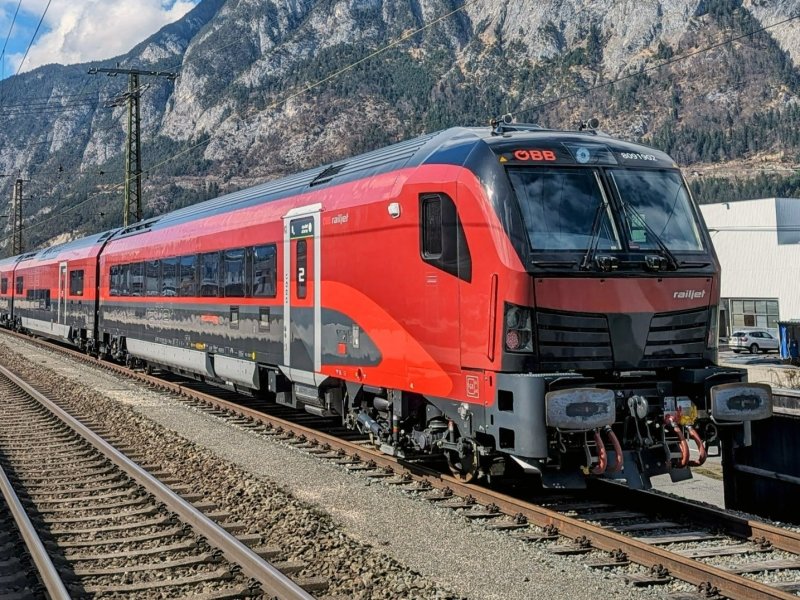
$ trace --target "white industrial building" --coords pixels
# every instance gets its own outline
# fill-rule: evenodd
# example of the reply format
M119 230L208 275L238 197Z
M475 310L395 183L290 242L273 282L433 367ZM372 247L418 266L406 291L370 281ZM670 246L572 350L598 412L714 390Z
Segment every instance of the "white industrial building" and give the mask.
M768 198L762 199L701 205L701 209L722 267L720 334L725 338L733 328L748 327L761 327L776 328L778 320L800 319L800 198Z

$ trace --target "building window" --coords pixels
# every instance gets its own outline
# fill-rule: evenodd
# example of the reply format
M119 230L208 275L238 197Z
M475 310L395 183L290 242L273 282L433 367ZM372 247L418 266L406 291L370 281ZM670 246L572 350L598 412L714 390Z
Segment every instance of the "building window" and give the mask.
M82 296L84 289L84 270L74 270L70 272L69 279L70 295L75 296Z
M779 318L779 301L772 299L733 299L730 301L731 313L731 323L734 328L740 327L778 328L777 322Z

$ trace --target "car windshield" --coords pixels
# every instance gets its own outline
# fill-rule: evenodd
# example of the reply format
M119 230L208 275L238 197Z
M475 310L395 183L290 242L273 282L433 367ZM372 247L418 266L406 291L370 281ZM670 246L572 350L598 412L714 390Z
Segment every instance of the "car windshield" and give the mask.
M630 249L654 249L659 247L657 236L670 251L703 251L703 245L691 206L690 199L680 174L676 171L627 169L608 169L609 176L623 205L627 208L625 222L625 231Z
M531 249L536 251L587 250L592 242L593 228L597 231L597 248L603 250L618 250L621 246L609 207L605 204L597 172L591 169L542 169L509 169L509 177L518 198ZM597 218L600 222L593 227Z
M740 332L734 332L732 335L732 337L746 337L747 334L744 332L738 331Z

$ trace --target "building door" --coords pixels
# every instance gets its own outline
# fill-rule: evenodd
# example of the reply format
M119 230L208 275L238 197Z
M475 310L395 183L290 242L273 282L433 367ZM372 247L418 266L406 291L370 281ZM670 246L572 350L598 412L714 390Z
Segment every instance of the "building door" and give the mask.
M320 205L291 210L284 218L284 363L293 370L309 373L318 373L321 369L321 340L320 265L321 253L319 232L320 228Z

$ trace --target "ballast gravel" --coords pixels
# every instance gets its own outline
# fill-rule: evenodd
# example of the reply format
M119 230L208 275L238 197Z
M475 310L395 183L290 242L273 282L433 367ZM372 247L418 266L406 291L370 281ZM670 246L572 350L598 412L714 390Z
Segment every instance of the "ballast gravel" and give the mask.
M469 521L452 510L442 508L308 454L303 451L216 418L162 393L22 341L2 338L0 342L0 363L72 397L79 396L82 412L97 411L126 441L137 440L148 460L155 458L178 476L194 473L198 489L254 532L282 548L285 560L300 560L311 566L302 574L328 577L332 584L327 593L342 598L418 598L533 599L662 598L665 592L656 588L641 589L629 586L613 572L589 570L580 559L548 554L545 545L526 543Z

